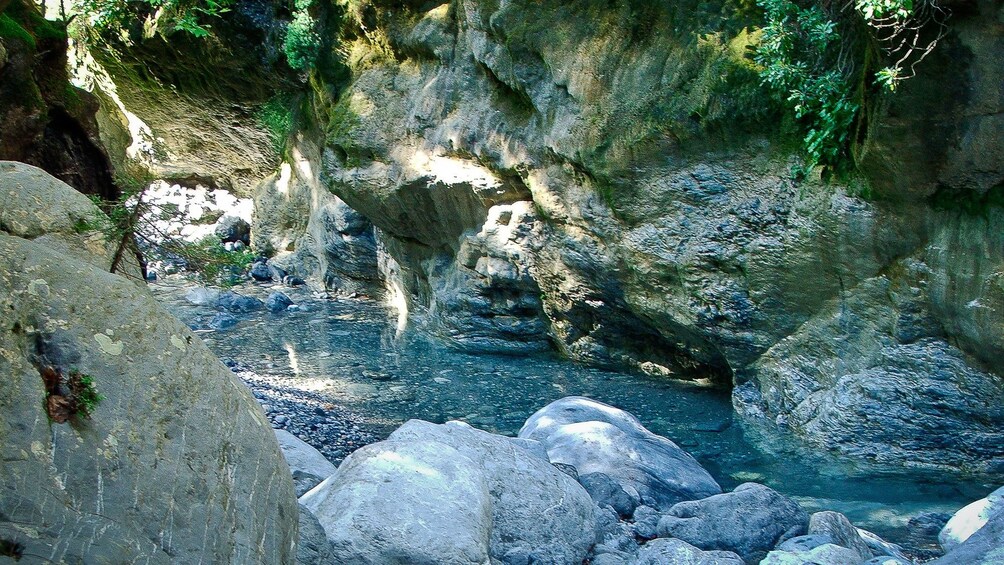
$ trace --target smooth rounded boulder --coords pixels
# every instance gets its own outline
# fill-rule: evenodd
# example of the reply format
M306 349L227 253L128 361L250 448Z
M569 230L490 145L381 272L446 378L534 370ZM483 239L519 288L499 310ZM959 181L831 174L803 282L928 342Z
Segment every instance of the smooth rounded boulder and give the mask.
M872 552L858 531L844 514L832 511L822 511L811 514L808 529L808 533L812 535L829 536L835 544L851 550L857 555L857 561L864 561L873 557Z
M337 562L376 565L388 563L447 563L479 565L488 562L488 547L491 525L491 513L487 485L476 463L457 450L436 441L401 442L388 440L360 448L344 460L336 473L302 496L300 502L317 517L330 543Z
M665 511L678 502L699 499L721 493L721 488L711 476L694 458L668 439L650 432L634 416L620 409L583 397L565 397L544 407L530 417L519 432L519 437L541 441L546 449L551 463L573 466L580 478L602 473L602 481L586 480L587 489L598 496L597 502L611 504L619 513L630 514L638 503ZM610 488L611 479L623 492Z
M769 552L763 560L759 561L759 565L857 565L863 562L855 551L832 543L828 543L815 547L811 550L793 551L776 550Z
M631 565L745 565L740 556L730 551L704 551L680 539L666 538L659 538L651 541L643 546L639 551L635 559L631 561Z
M336 467L316 449L286 430L276 429L273 431L277 439L284 458L289 468L294 481L297 497L301 496L328 477L335 473Z
M336 473L299 499L316 515L325 530L339 562L367 564L400 563L443 563L532 562L580 565L594 541L594 507L587 493L573 480L553 467L537 452L512 439L477 430L459 421L438 425L412 419L384 440L357 450L344 461Z

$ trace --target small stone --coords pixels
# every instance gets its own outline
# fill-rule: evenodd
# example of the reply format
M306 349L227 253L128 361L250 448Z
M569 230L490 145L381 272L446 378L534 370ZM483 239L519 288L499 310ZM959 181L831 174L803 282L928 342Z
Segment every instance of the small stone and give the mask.
M207 323L207 327L219 331L227 330L236 326L239 322L237 318L227 313L217 313Z
M217 302L218 307L231 312L240 313L246 313L261 309L265 305L262 301L256 298L235 293L230 290L219 295Z
M278 291L273 291L267 298L265 302L265 306L268 311L274 313L280 313L286 311L289 307L294 305L292 300L285 294Z
M272 271L265 262L255 262L252 266L249 272L252 278L257 281L261 282L272 281Z

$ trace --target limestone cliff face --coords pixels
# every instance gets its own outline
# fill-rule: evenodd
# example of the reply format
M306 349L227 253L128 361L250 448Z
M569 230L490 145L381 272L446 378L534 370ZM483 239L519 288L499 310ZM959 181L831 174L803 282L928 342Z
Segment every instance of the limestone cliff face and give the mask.
M94 93L100 102L99 122L102 140L117 171L137 179L160 178L223 188L245 196L278 166L285 131L280 123L266 124L265 109L268 105L276 118L289 111L291 93L300 82L281 57L282 22L276 13L285 9L266 1L237 2L226 19L212 18L212 35L200 39L181 31L157 28L156 23L126 25L121 34L80 28L84 40L73 43L71 64L75 81Z
M990 4L960 10L938 60L875 119L862 162L867 175L849 186L792 179L792 156L781 138L771 133L772 108L756 103L753 72L741 61L750 22L740 7L642 3L458 0L444 5L355 3L346 8L342 47L353 73L350 87L339 90L318 80L314 102L325 132L320 181L380 229L400 286L428 327L463 347L519 351L551 343L573 358L686 378L701 376L735 387L739 413L832 450L885 464L925 458L929 467L992 470L1004 463L1000 444L1004 254L1001 244L1001 149L996 121L1001 114L1000 30ZM951 101L940 114L930 100Z
M293 563L298 511L292 481L267 420L251 394L185 325L163 312L139 281L106 272L116 247L99 233L79 229L81 220L92 220L101 212L84 196L35 167L0 161L0 306L4 311L0 331L0 535L7 555L61 563ZM87 413L73 408L88 389L73 383L74 374L91 378L90 392L103 396ZM133 265L125 274L139 278L138 265Z
M371 222L326 189L319 180L319 149L317 144L297 136L290 144L286 159L276 173L263 180L255 189L255 212L251 243L255 249L271 257L270 262L291 274L310 279L327 289L337 289L345 293L378 294L382 287L378 270L376 233Z

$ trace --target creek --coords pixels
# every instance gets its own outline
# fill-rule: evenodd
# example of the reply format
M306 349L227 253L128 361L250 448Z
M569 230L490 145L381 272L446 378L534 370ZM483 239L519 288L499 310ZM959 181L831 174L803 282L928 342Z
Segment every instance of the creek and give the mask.
M195 330L218 356L259 374L283 379L288 385L321 395L334 405L351 410L366 433L380 440L407 419L418 418L438 423L455 419L492 432L515 435L528 416L553 400L570 395L587 396L632 412L653 432L668 437L695 456L727 491L745 481L757 481L796 498L809 511L828 509L845 513L857 526L873 531L890 541L908 544L907 521L923 512L952 512L993 489L991 483L967 482L917 474L868 472L829 457L814 457L776 437L756 443L753 432L734 420L728 392L699 385L578 365L552 354L514 356L464 353L448 347L418 330L399 331L398 321L386 306L369 299L326 299L314 297L305 287L292 288L248 283L234 290L263 299L273 290L283 290L301 309L274 315L264 310L240 315L238 326L225 331L206 330L208 320L218 312L213 305L194 305L184 297L196 285L174 275L149 286L170 311Z

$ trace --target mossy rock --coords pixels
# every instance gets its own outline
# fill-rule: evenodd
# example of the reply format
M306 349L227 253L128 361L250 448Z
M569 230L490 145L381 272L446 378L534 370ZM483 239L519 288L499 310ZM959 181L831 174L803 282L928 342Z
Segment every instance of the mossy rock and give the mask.
M0 14L0 39L7 41L20 41L32 49L37 49L36 40L28 31L7 14Z

